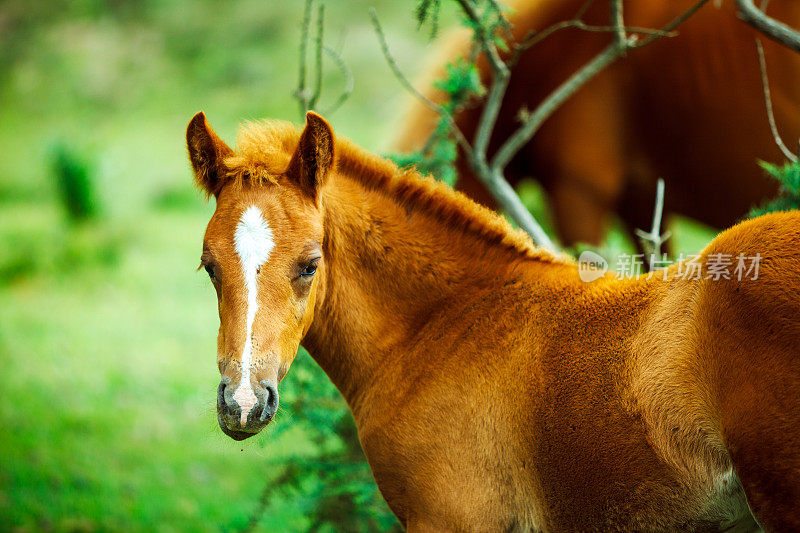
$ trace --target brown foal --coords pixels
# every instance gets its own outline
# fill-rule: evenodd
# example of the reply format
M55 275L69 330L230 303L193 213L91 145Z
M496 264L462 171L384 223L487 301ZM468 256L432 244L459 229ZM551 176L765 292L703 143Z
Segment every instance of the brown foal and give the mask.
M345 397L357 423L359 437L380 490L402 525L411 531L755 530L798 531L800 524L800 213L775 214L740 224L715 238L698 259L703 277L686 280L681 263L651 277L617 281L611 273L591 283L582 282L575 262L539 249L497 215L433 180L403 169L336 136L322 118L310 112L303 132L284 122L257 123L243 128L234 151L215 135L201 112L190 122L186 138L197 182L217 203L203 242L202 262L217 292L220 321L217 357L222 378L218 395L219 425L235 440L254 435L272 419L278 402L278 387L302 342ZM720 254L761 257L758 279L710 278L710 260Z

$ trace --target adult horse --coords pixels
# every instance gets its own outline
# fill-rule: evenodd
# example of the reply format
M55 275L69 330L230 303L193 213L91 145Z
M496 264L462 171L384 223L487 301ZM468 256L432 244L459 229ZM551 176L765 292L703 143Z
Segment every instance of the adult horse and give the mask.
M679 264L660 276L617 281L610 275L592 283L582 283L575 263L535 247L498 216L438 182L401 169L335 135L325 120L310 112L303 133L284 121L250 125L240 132L235 151L216 136L201 112L188 124L187 141L197 183L216 200L216 209L207 227L201 260L217 292L220 324L216 358L222 376L217 403L219 426L235 440L252 436L273 419L278 403L278 387L302 342L343 394L355 418L362 446L384 498L407 530L499 531L512 529L558 531L756 529L753 515L764 528L800 531L800 304L797 295L800 258L800 213L778 214L743 223L717 237L696 260L703 277L686 279ZM761 256L759 279L709 278L714 257Z
M616 212L629 229L650 227L657 177L666 179L665 213L681 213L720 229L738 221L755 204L776 194L777 184L765 176L756 162L783 160L768 126L753 30L736 16L734 1L710 2L680 27L677 37L665 38L632 52L587 84L557 111L506 170L512 185L528 175L537 178L549 195L557 228L564 243L601 241L611 214ZM518 125L519 109L533 109L562 82L610 42L610 34L572 29L559 31L523 53L510 78L510 84L489 149L491 155ZM764 45L779 130L793 149L800 135L800 55L766 39ZM587 0L524 0L511 2L514 41L519 41L530 32L573 18ZM659 29L695 4L696 0L640 0L625 3L626 25ZM403 113L394 148L404 152L419 149L433 130L438 117L415 99L411 108ZM443 97L430 80L442 77L445 63L469 52L469 37L466 31L446 39L428 68L422 91L437 101ZM459 161L460 189L479 202L492 206L496 205L464 161ZM800 26L800 1L772 0L769 14ZM482 106L457 114L457 122L468 138L472 139ZM584 20L595 25L608 25L608 1L596 1ZM478 63L484 80L490 79L488 64L484 60Z

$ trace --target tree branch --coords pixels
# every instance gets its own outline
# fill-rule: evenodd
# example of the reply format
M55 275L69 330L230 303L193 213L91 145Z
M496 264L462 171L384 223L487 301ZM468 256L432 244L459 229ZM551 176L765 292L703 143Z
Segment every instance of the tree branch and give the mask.
M446 120L459 146L464 152L467 157L471 158L473 153L472 147L456 124L452 115L440 105L425 96L420 91L416 90L400 69L396 61L389 51L387 40L379 21L375 8L371 7L368 12L377 35L382 52L393 73L403 87L428 108Z
M293 94L298 101L303 121L307 111L316 107L321 96L323 72L323 52L329 55L344 76L344 87L342 92L334 103L325 110L325 114L330 114L337 110L347 99L353 91L354 83L352 73L338 52L324 44L324 3L320 2L317 12L316 34L314 40L314 58L316 70L313 74L314 78L314 85L312 90L307 85L307 52L314 0L306 0L301 29L301 37L299 53L299 67L298 84Z
M457 140L472 170L492 194L499 204L519 226L531 236L536 244L552 250L556 249L551 239L524 206L516 193L504 177L505 168L522 147L529 142L544 122L568 99L592 78L630 50L650 43L661 37L670 36L675 29L710 0L700 0L687 11L660 30L631 29L630 33L624 25L622 0L609 0L611 27L588 26L580 19L594 0L587 0L574 20L554 25L528 39L516 47L509 62L503 62L492 33L498 27L503 28L504 20L493 0L488 0L488 9L495 9L498 24L490 24L481 18L475 0L456 0L474 29L475 39L488 62L492 73L492 83L476 128L472 148L461 135ZM509 66L513 65L523 47L529 47L559 30L569 26L592 31L609 31L615 34L614 41L548 96L510 137L505 140L490 162L488 160L488 148L509 83L511 74ZM451 116L439 105L426 98L414 88L402 74L390 54L375 13L372 9L370 13L381 42L381 46L390 66L402 85L433 111L447 118L454 131L458 131ZM636 34L649 34L648 38L639 43Z
M661 233L661 226L663 210L665 182L660 177L657 183L657 188L655 206L652 227L650 232L645 232L639 228L635 230L636 235L640 238L644 249L650 253L647 256L648 260L649 270L653 271L661 257L661 246L668 240L671 235L669 231Z
M496 46L492 40L493 36L489 35L484 24L482 24L473 0L457 0L467 16L472 22L475 28L475 34L485 55L488 59L493 73L493 81L491 89L481 114L473 146L474 153L485 160L490 138L495 126L510 77L510 70L501 58Z
M299 68L298 85L294 95L299 102L301 117L304 117L309 108L308 102L309 98L306 86L306 79L307 71L306 64L308 37L311 18L311 11L313 0L306 0L301 28L301 37L299 57Z
M798 157L786 146L779 133L775 119L770 90L763 47L761 41L757 37L756 42L756 46L758 54L761 76L763 92L766 108L768 121L775 143L788 160L795 163L798 162Z
M710 0L700 0L686 11L674 19L661 30L664 32L671 33L692 16ZM632 45L633 48L640 48L648 45L661 37L657 35L654 35L645 40Z
M617 45L623 50L623 54L627 49L628 41L624 25L623 8L622 0L617 1L613 0L610 3L610 17L611 25L615 30L615 38Z
M491 165L493 169L503 170L524 145L528 143L541 126L552 114L584 84L619 58L626 50L628 46L620 46L619 42L615 40L606 49L573 75L554 91L540 104L519 129L506 140L494 156Z
M344 77L344 87L342 92L337 100L327 108L325 109L324 113L326 116L333 113L347 100L354 90L354 78L351 70L344 61L339 53L329 46L325 45L324 50L331 58L339 69Z
M566 29L573 28L588 32L609 33L613 33L619 30L612 26L601 26L589 25L578 18L572 20L564 21L555 24L539 32L535 31L530 32L518 45L514 46L514 54L508 65L513 67L517 63L522 53L557 32ZM624 26L625 33L646 35L653 38L672 37L678 36L678 32L632 26ZM633 43L632 47L639 47Z
M315 40L316 75L314 88L313 92L309 98L308 105L309 110L315 108L321 94L322 80L322 65L323 43L324 19L324 4L320 3L318 7L317 22L317 32Z
M739 9L739 17L768 37L793 50L800 53L800 33L787 25L770 17L754 5L752 0L736 0L736 4Z
M639 47L634 39L626 36L621 13L622 5L621 0L611 0L612 20L616 25L616 38L609 46L567 80L544 100L515 133L505 141L493 158L491 167L494 174L502 174L503 170L524 145L531 139L545 121L569 98L580 88L597 74L621 57L630 48ZM701 0L689 10L671 22L662 31L662 35L666 35L674 30L709 0ZM660 35L654 35L648 41L653 42Z
M536 244L553 251L558 249L541 226L526 208L514 190L505 179L501 168L499 172L489 167L487 159L487 150L508 85L511 71L501 58L495 44L482 23L472 0L457 0L466 15L473 25L476 38L489 62L493 73L493 82L478 123L471 157L466 156L475 174L490 191L499 204L520 227L530 235Z

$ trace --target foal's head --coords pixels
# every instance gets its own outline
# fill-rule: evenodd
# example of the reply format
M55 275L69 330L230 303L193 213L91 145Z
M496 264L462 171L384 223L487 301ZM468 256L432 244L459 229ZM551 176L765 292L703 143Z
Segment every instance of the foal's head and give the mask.
M295 133L267 139L245 139L238 152L231 149L210 128L203 113L198 113L188 125L187 144L197 183L216 200L216 208L205 233L201 262L217 294L220 323L217 345L217 361L221 376L217 397L218 422L223 432L237 441L254 435L274 418L278 404L278 385L291 364L301 341L311 324L322 262L323 225L319 199L322 185L333 164L333 136L329 125L318 115L309 112L306 126L298 141Z

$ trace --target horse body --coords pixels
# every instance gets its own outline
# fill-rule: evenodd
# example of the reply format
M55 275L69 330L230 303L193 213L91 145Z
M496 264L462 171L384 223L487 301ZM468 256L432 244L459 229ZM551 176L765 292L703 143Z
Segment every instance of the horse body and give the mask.
M254 318L253 388L278 365L280 381L300 341L344 395L353 413L363 448L383 496L408 530L494 531L499 530L750 530L757 527L750 510L766 529L800 530L796 510L800 501L800 324L795 290L800 248L800 213L775 215L742 224L719 236L703 253L763 255L761 277L754 281L680 280L675 266L662 278L617 281L611 275L590 284L581 282L574 262L535 248L501 219L444 186L371 155L334 135L323 120L312 114L302 136L287 125L251 126L241 137L236 152L214 147L193 157L201 185L217 197L217 210L207 233L206 247L222 257L241 213L256 205L274 230L274 254L260 271L259 303L269 311ZM221 337L220 368L230 387L242 379L241 361L225 347L242 325L240 306L227 304L241 279L228 280L220 268L214 282L220 296ZM250 417L240 423L236 403L222 393L220 423L233 438L261 429ZM298 286L293 264L319 238L322 258L314 280ZM197 118L189 133L190 148L216 136ZM228 153L217 172L206 168L214 153ZM758 316L762 329L753 331L753 317ZM221 184L207 179L223 175Z
M754 39L757 33L737 18L733 0L725 0L717 7L710 2L679 28L679 34L633 51L596 77L556 111L507 169L506 178L514 185L525 177L535 177L549 194L557 228L565 243L601 241L610 214L617 212L629 229L649 226L657 178L663 177L667 184L665 212L682 214L721 229L737 221L755 204L776 194L777 187L757 165L757 160L775 161L783 159L769 130ZM534 109L541 101L610 42L609 34L570 29L559 31L522 54L513 72L489 149L490 156L519 125L519 109ZM791 146L800 134L800 56L767 40L764 44L779 131ZM530 30L542 30L553 24L572 19L585 2L581 0L540 0L511 3L514 41L522 40ZM658 29L696 3L691 0L642 0L625 4L626 25ZM404 117L394 147L405 152L419 149L432 132L438 117L416 99ZM437 101L444 96L431 86L433 79L443 76L443 64L469 52L468 35L463 31L448 38L426 73L423 92ZM490 206L496 205L464 160L459 160L459 188L477 201ZM788 22L800 20L800 6L797 2L771 1L770 14ZM483 107L464 110L455 117L460 128L471 140ZM608 2L596 2L584 18L589 24L608 25ZM490 80L490 71L485 61L478 61L483 80Z
M436 530L504 530L516 526L553 530L610 529L707 529L750 517L743 493L725 458L686 458L682 452L660 451L653 446L633 382L642 373L633 348L644 315L664 298L653 284L589 286L579 281L574 266L545 260L522 260L500 250L484 250L480 242L453 246L455 237L428 215L409 216L395 204L379 198L385 192L371 192L346 177L335 176L330 189L354 192L325 206L326 213L349 212L354 226L332 225L325 237L331 241L324 292L327 303L315 310L315 319L303 343L347 397L358 425L360 439L379 486L389 504L405 525L424 524ZM365 369L378 365L355 387L352 368ZM697 471L666 463L664 458L674 453ZM722 445L720 435L699 444L704 448ZM353 353L354 338L363 338L363 353ZM403 280L396 293L385 286L397 278ZM670 305L691 306L688 298L676 303L673 295ZM420 271L433 264L435 273ZM369 332L362 333L366 315ZM374 294L374 305L363 305ZM336 373L344 361L343 377ZM468 265L468 275L458 264ZM348 309L359 310L348 318Z

